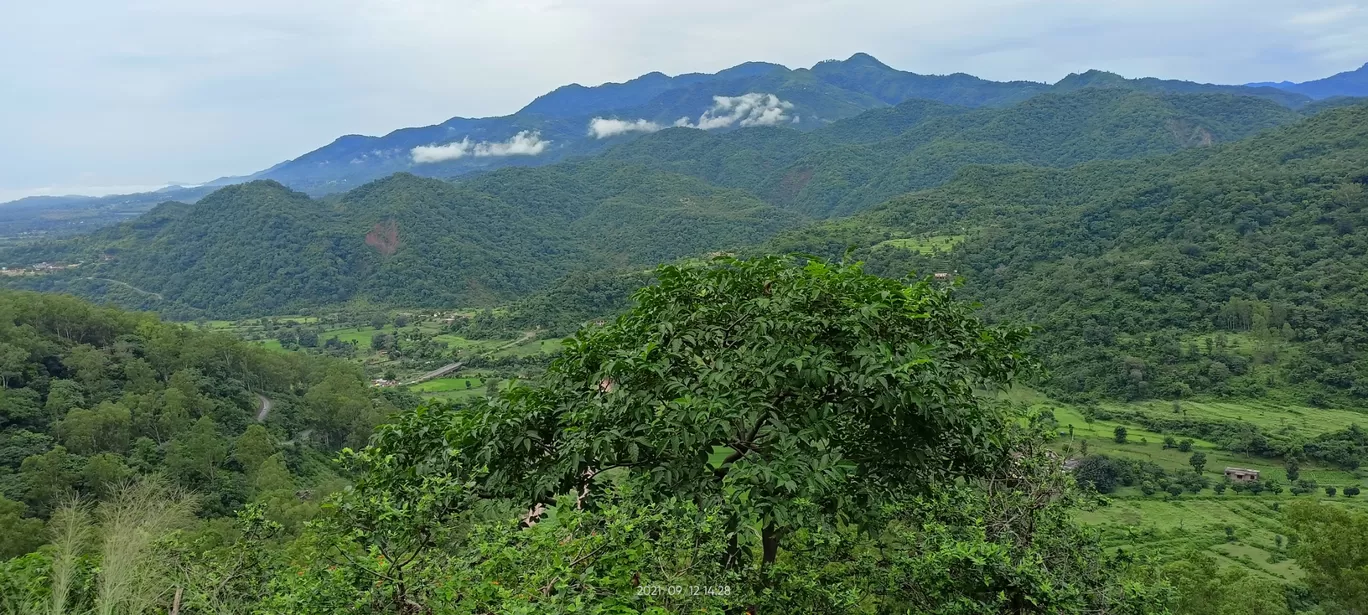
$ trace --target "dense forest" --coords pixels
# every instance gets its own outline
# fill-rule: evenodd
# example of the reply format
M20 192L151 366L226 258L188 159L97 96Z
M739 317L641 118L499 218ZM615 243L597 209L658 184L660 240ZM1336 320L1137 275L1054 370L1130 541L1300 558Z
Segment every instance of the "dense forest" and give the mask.
M411 399L373 393L354 364L301 355L273 353L225 335L199 332L143 314L98 307L66 296L0 291L0 558L20 556L47 541L43 522L74 496L92 500L111 494L129 481L157 476L170 486L196 492L201 519L230 517L248 503L261 504L268 520L296 526L343 484L328 459L339 447L364 445L374 427L399 408L413 404ZM227 526L209 524L207 532Z
M771 243L767 250L839 254L860 245L849 257L868 261L875 272L947 272L963 279L965 295L981 302L988 317L1038 324L1042 330L1036 351L1051 369L1050 383L1059 393L1100 394L1121 398L1184 397L1197 392L1256 398L1272 391L1291 391L1300 402L1363 405L1368 395L1368 370L1361 333L1367 325L1357 304L1366 291L1357 272L1364 268L1368 169L1368 106L1355 106L1327 112L1304 122L1227 146L1132 162L1097 162L1069 169L983 167L967 169L946 187L901 197L859 216L797 231Z
M12 499L0 500L0 544L12 558L0 562L0 607L11 613L504 613L1146 613L1280 615L1297 611L1354 615L1364 603L1361 544L1368 540L1368 515L1309 500L1288 503L1282 515L1291 555L1307 576L1286 585L1192 552L1160 561L1108 547L1075 516L1108 505L1096 495L1132 472L1093 455L1068 476L1059 459L1077 453L1050 417L985 394L1028 382L1040 367L1027 353L1029 328L984 322L951 289L931 280L877 278L858 266L769 256L751 260L719 259L658 268L623 316L577 330L544 377L459 406L431 402L390 416L362 448L344 448L331 466L319 453L366 437L378 411L414 400L369 396L350 371L324 360L253 350L238 342L59 296L5 294L6 344L8 360L3 391L31 402L6 415L7 439L46 442L23 459ZM270 395L279 407L262 423L253 422L249 395ZM345 424L312 414L321 407L351 421ZM161 400L159 412L140 412L149 396Z
M813 132L764 127L719 133L683 128L668 129L623 145L600 157L535 168L506 169L452 183L398 174L339 195L315 199L268 181L226 187L191 205L169 202L134 220L82 237L0 250L0 261L12 267L44 262L85 263L75 270L11 282L26 288L70 292L182 318L286 313L360 299L397 306L495 305L542 291L571 271L639 268L682 257L755 245L815 218L856 213L898 194L943 183L965 166L990 162L1066 166L1091 160L1138 158L1231 141L1300 119L1299 113L1260 98L1225 94L1154 94L1114 88L1088 88L1069 93L1043 95L1006 108L974 109L921 100L876 110Z

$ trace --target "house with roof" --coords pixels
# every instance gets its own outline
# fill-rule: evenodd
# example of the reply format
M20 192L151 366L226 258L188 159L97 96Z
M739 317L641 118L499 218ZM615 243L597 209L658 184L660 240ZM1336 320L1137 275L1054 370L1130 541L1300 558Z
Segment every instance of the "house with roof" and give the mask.
M1224 474L1226 478L1234 482L1250 482L1259 480L1259 470L1230 467L1225 467Z

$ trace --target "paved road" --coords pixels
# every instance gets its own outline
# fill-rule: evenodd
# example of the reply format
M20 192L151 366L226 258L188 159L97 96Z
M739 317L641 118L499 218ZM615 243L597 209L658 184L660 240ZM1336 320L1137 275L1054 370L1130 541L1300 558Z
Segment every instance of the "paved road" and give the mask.
M263 395L257 394L259 401L259 410L256 416L256 420L263 423L266 419L272 407L272 401Z
M400 384L405 385L410 385L415 384L439 377L448 373L458 370L463 364L461 361L443 366L442 367L427 373L415 379Z

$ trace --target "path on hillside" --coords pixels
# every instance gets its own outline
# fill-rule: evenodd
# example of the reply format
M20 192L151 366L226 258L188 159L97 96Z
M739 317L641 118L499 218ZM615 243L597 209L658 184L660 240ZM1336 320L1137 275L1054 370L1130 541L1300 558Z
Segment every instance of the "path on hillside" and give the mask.
M161 294L144 290L122 281L112 279L95 277L82 277L81 279L103 281L122 286L137 292L154 297L159 300L164 300L164 298Z
M405 386L419 383L436 378L457 370L463 365L463 361L443 366L437 369L427 373L415 379L401 383L401 385Z
M263 395L257 394L259 401L259 409L256 418L257 422L264 422L272 408L272 401Z
M518 339L510 342L498 347L490 352L499 352L523 343L530 340L535 337L537 331L527 331Z

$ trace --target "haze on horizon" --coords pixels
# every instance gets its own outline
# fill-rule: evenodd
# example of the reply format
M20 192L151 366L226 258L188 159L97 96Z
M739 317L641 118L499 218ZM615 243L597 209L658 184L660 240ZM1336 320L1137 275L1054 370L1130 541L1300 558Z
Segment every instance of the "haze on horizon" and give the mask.
M731 5L625 0L360 0L210 3L164 0L66 1L12 4L0 9L0 132L0 202L37 194L92 194L145 191L173 181L192 183L257 171L330 142L343 134L383 134L397 128L438 123L452 116L507 115L560 84L623 81L648 72L711 72L747 61L770 61L796 68L865 51L897 69L933 74L963 72L994 80L1056 81L1071 72L1100 68L1131 77L1150 76L1216 83L1318 79L1368 62L1368 2L1242 0L1089 3L1059 0L967 0L949 5L925 0L797 0L781 5L736 3Z

